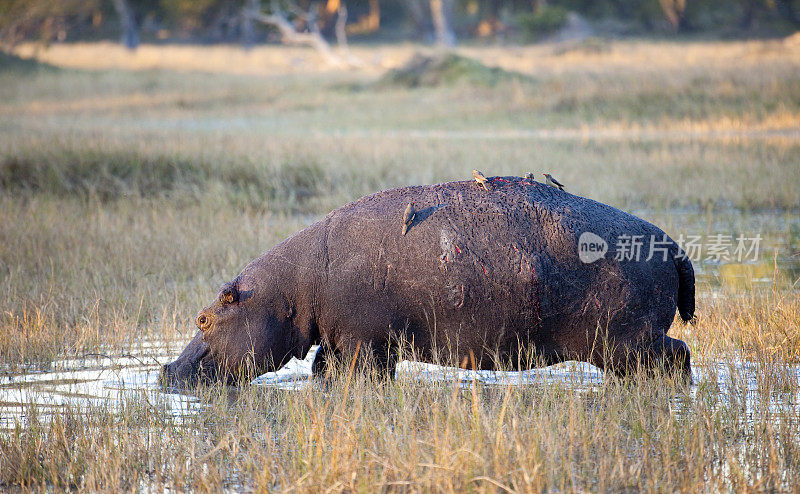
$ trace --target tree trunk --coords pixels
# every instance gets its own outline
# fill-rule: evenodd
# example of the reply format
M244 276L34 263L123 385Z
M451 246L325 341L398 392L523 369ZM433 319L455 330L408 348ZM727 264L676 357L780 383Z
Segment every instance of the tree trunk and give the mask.
M347 9L344 3L341 3L338 7L337 17L335 25L335 31L337 43L340 47L347 48L346 22L347 20Z
M659 0L659 2L665 15L672 26L677 32L684 32L689 30L690 26L687 14L687 4L688 0Z
M800 19L793 5L791 0L776 0L776 7L780 15L786 20L793 24L796 28L800 26Z
M420 39L425 39L429 36L432 29L432 26L429 18L425 11L423 0L406 0L402 2Z
M452 47L456 45L456 39L451 27L450 22L452 16L453 0L430 0L431 17L432 17L435 33L435 41L437 45Z
M138 28L134 15L128 4L127 0L112 0L115 9L120 20L121 36L121 43L131 50L135 50L140 42Z
M348 45L346 27L348 12L343 0L338 7L336 23L335 24L335 31L338 47L343 54L346 61L350 66L357 67L364 67L364 62L363 61L351 53Z
M742 29L748 29L752 26L755 14L756 5L755 4L755 0L741 0L740 2L742 5L742 16L739 22L739 27Z
M255 42L255 29L252 15L249 15L250 12L256 12L260 10L260 2L257 0L247 0L243 6L241 15L242 19L241 24L241 37L242 43L246 50L253 47Z

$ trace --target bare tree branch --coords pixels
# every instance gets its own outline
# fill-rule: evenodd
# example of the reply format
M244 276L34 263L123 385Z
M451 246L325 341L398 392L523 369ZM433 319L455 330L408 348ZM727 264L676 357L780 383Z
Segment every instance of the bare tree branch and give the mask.
M687 30L689 26L687 14L687 0L658 0L666 17L669 22L676 31L683 31Z
M308 30L304 32L298 31L290 21L275 0L271 2L271 12L268 14L261 11L259 0L250 0L248 15L255 20L274 27L279 31L282 41L287 44L311 46L318 51L329 64L337 67L356 66L362 66L363 62L350 54L347 48L346 36L342 44L342 39L339 35L338 20L337 24L337 37L342 49L348 52L344 58L333 51L330 45L321 34L317 20L317 12L319 7L317 3L312 4L309 11L302 11L296 5L292 4L289 11L296 17L304 21ZM346 22L346 8L344 18ZM340 31L344 32L343 25Z

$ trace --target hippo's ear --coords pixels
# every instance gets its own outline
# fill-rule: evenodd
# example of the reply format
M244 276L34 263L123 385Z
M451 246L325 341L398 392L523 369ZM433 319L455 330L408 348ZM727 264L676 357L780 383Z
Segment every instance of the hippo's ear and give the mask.
M238 290L234 284L228 284L221 290L219 298L221 303L226 304L231 304L239 301L239 294Z

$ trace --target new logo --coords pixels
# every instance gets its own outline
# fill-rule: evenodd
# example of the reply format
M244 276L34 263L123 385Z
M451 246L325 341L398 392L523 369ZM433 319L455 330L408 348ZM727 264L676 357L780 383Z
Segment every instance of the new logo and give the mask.
M592 263L600 259L604 258L608 250L608 244L603 238L591 232L585 232L580 235L578 242L578 249L579 257L582 262L587 264Z

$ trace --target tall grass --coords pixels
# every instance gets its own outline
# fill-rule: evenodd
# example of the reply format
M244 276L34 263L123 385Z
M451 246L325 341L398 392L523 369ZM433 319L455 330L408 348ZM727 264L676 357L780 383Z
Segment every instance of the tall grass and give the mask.
M572 192L640 213L673 234L745 231L769 236L782 261L797 253L800 164L800 64L792 51L776 41L724 43L610 42L599 52L537 46L515 49L465 47L460 53L528 76L489 87L463 82L416 89L377 88L378 66L357 75L310 69L310 52L267 48L244 55L234 48L144 47L129 59L105 45L56 46L39 57L67 69L40 70L29 64L0 73L0 323L0 373L7 375L59 366L62 358L93 352L142 352L144 340L156 339L174 353L193 332L193 315L248 261L337 206L362 195L395 186L470 178L472 168L494 175L552 172ZM455 382L381 381L368 372L351 373L346 365L330 379L295 390L214 387L198 391L202 410L176 419L167 398L127 394L104 405L68 406L56 411L26 403L18 426L0 432L0 489L175 490L448 491L793 491L800 482L798 379L800 301L792 270L779 266L766 290L747 283L741 289L698 283L698 324L673 327L670 334L688 341L699 368L694 388L665 376L588 386L584 383L543 381L510 387ZM414 46L357 47L363 57L393 68L412 56ZM205 73L193 72L205 55Z
M322 389L315 383L295 392L251 387L235 391L217 386L201 393L205 408L176 424L167 404L138 397L121 401L119 411L103 407L71 408L44 418L31 406L24 426L0 435L2 485L98 490L161 489L216 491L221 489L250 490L374 491L379 490L462 492L621 491L687 491L793 490L800 479L799 423L796 405L777 384L768 383L762 394L749 389L746 381L734 375L721 390L718 372L707 373L692 390L666 376L622 382L611 380L598 387L583 388L568 382L545 382L514 386L489 386L476 382L423 383L406 379L385 383L365 372L348 373L347 365ZM777 374L790 375L794 370L778 365Z
M95 191L103 197L129 193L148 196L167 191L191 191L237 198L236 206L259 204L322 213L345 201L381 188L464 178L475 168L493 175L551 171L570 191L621 207L704 207L797 210L800 197L794 184L800 181L798 134L800 117L800 68L792 48L775 42L679 43L617 42L601 53L560 53L540 47L514 49L465 49L460 52L487 63L527 74L531 79L505 81L492 88L470 83L470 69L460 84L410 89L374 86L379 70L355 74L308 71L303 75L279 66L247 76L224 71L209 53L226 53L229 59L240 55L236 48L145 47L134 56L118 59L128 69L140 69L141 58L154 57L158 70L110 71L117 49L106 45L58 46L38 56L53 63L89 68L89 60L106 59L106 69L24 72L9 70L0 75L0 130L0 186L10 192L25 189L78 194ZM413 56L414 47L373 47L372 55L390 57L392 67ZM203 60L213 75L189 71L196 65L190 59ZM295 50L276 50L275 57L298 56ZM241 66L258 67L256 56Z
M230 162L222 166L177 155L143 155L136 152L93 152L85 150L66 149L58 150L51 149L46 153L32 152L16 156L9 156L0 163L0 188L23 195L42 194L62 197L66 196L91 197L104 201L128 197L142 198L172 196L191 198L196 202L211 196L239 207L288 211L303 211L307 202L329 192L337 178L325 170L316 162L299 162L258 165L244 161Z
M568 191L625 209L687 208L697 210L760 212L772 210L797 211L800 206L800 195L794 184L800 181L800 145L791 140L644 140L590 139L586 140L484 136L410 135L319 136L305 137L294 135L266 137L256 134L230 135L226 133L158 135L136 133L127 137L56 137L54 141L27 135L12 141L0 135L0 191L17 195L40 193L62 197L96 196L104 200L125 197L167 197L195 202L209 200L224 201L238 210L261 209L282 212L322 214L364 194L412 183L429 183L467 179L476 168L491 176L550 172L567 186Z
M726 297L703 300L700 306L701 321L693 328L684 328L687 337L694 341L699 353L718 359L724 356L736 355L741 359L750 361L775 360L800 364L800 293L796 290L773 290L755 289L742 294L730 294Z

